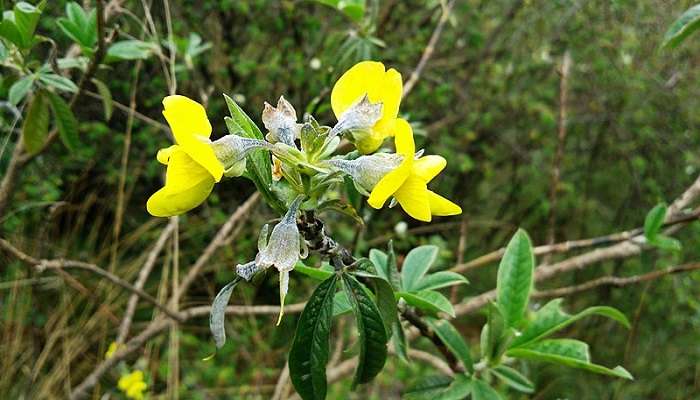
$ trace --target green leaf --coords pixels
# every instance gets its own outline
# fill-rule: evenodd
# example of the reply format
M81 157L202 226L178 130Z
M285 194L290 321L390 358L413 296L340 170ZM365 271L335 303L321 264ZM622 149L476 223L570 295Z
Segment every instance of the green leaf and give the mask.
M42 149L48 135L49 119L49 103L43 91L38 91L31 101L29 105L22 129L22 137L25 150L30 154L34 154Z
M372 286L375 293L377 307L381 315L386 328L387 336L391 336L393 327L397 323L399 322L398 316L397 301L393 290L389 282L381 276L359 272L354 275L367 279Z
M337 291L334 297L333 304L333 317L335 317L351 312L353 309L349 299L348 298L346 292L342 291Z
M646 238L650 241L654 239L659 233L663 225L667 211L667 207L665 203L660 203L650 210L645 219L644 228L644 233Z
M209 323L211 332L214 338L217 349L220 349L225 343L226 338L224 322L225 318L225 311L231 296L233 290L241 279L240 277L237 277L221 289L213 301L210 313Z
M40 15L46 1L40 2L36 7L24 1L21 1L15 4L12 11L8 10L3 13L3 19L0 23L0 36L4 37L22 49L29 49L34 43L34 34Z
M656 237L649 241L649 244L664 250L674 251L678 251L682 250L682 246L680 241L676 239L659 233Z
M23 77L17 81L10 87L8 97L8 101L13 105L18 105L25 97L32 87L33 83L35 79L35 75L28 75Z
M70 2L66 4L66 14L67 18L60 18L56 21L60 29L72 40L81 46L84 52L90 53L97 42L96 21L96 10L94 9L88 14L77 2Z
M516 232L507 247L499 266L497 281L497 300L508 327L516 327L524 317L533 283L533 273L535 262L530 239L525 231L521 229Z
M629 372L619 365L613 369L590 363L590 358L588 354L588 346L584 343L579 341L568 339L551 339L531 344L526 347L521 347L508 350L506 354L511 357L527 360L547 362L585 370L596 373L618 377L632 380L633 378Z
M22 129L22 138L24 147L29 154L34 154L42 149L48 135L49 119L49 103L43 91L38 91L36 95L31 99L28 110Z
M472 386L473 382L471 377L464 374L458 374L455 378L450 385L432 399L435 400L461 400L466 398L470 394L472 390Z
M481 347L482 357L491 360L498 360L504 352L510 335L509 334L511 330L507 329L502 311L497 303L489 303L488 307L487 322L484 326L481 333Z
M475 379L472 384L471 397L472 400L502 400L501 395L496 391L487 383L481 380Z
M401 276L398 270L396 253L395 253L392 240L390 240L387 245L387 262L386 266L388 275L388 279L395 291L402 290Z
M396 296L400 298L401 297L410 305L432 313L444 312L453 317L455 317L455 312L453 307L449 300L445 296L438 292L429 290L425 290L417 292L397 292Z
M369 382L382 370L386 360L388 339L383 321L380 312L367 291L355 278L348 274L343 274L344 288L353 307L356 318L356 322L359 333L359 343L360 349L359 360L354 380L353 386Z
M157 45L139 40L124 40L113 44L108 48L105 60L106 63L127 60L136 60L149 58L157 49Z
M248 176L253 182L261 193L266 202L277 211L283 214L286 212L286 208L272 192L270 188L272 183L270 154L265 150L253 150L247 157L247 164ZM263 134L257 126L248 116L236 103L232 98L224 94L224 98L231 116L230 118L224 118L230 133L246 137L260 140L264 140Z
M629 322L625 316L617 310L611 307L601 306L591 307L573 316L564 312L560 306L563 299L553 299L536 312L533 319L525 328L520 335L511 342L510 347L513 348L527 345L531 343L544 338L556 332L585 317L592 315L601 315L613 319L629 329Z
M312 278L321 281L326 280L334 274L334 271L331 269L325 269L323 266L319 268L315 268L309 267L298 261L295 266L294 271L295 271Z
M43 83L47 85L48 87L55 88L59 90L74 93L78 91L77 85L67 78L63 76L57 74L51 73L39 73L39 80Z
M533 393L535 388L533 383L526 377L516 370L504 365L499 365L490 370L492 373L510 387L518 391L525 393Z
M295 336L289 355L289 371L291 380L298 394L305 400L325 400L327 390L326 373L326 365L328 361L330 332L331 328L334 296L339 275L335 274L320 284L311 296L299 319Z
M408 344L403 327L397 317L396 321L392 327L392 337L391 339L396 353L402 361L408 362Z
M408 253L403 264L401 273L402 287L404 291L413 291L417 290L417 286L419 281L426 273L435 261L439 250L438 246L430 245L415 247Z
M49 99L55 118L56 125L58 130L59 136L64 144L70 151L74 151L78 148L80 144L78 136L78 123L68 105L60 96L52 92L47 92Z
M462 363L468 372L473 372L473 362L469 348L466 342L460 333L456 330L452 324L445 320L439 320L431 318L427 318L426 322L447 347Z
M468 280L461 274L450 271L440 271L424 276L418 283L415 290L432 290L451 286L461 284L468 284Z
M420 380L402 394L401 398L405 400L433 400L453 382L453 378L442 375L435 376L429 376Z
M113 112L113 102L111 92L107 85L103 82L93 77L92 81L94 85L95 85L102 100L105 117L106 122L110 120Z
M389 273L387 268L388 262L388 255L380 250L376 249L370 249L369 253L369 257L370 261L372 261L379 276L383 277L385 279L389 280Z
M700 4L698 4L685 11L669 28L665 34L662 44L662 47L669 47L674 48L684 41L688 36L700 27Z

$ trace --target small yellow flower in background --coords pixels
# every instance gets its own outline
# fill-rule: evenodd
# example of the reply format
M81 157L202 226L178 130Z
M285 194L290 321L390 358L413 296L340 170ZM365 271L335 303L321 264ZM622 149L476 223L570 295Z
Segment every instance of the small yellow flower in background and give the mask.
M107 359L111 358L114 354L121 346L116 342L112 342L109 346L107 351L105 354L105 359Z
M420 221L429 222L433 216L445 216L461 214L461 208L447 199L427 189L427 185L446 165L446 161L442 156L430 155L415 159L415 146L412 129L408 122L402 119L397 119L395 124L396 134L395 141L397 153L403 156L401 164L382 178L373 189L368 200L369 205L379 210L392 195L408 215Z
M144 381L144 373L140 370L136 370L131 373L123 376L119 379L118 383L118 387L128 398L136 400L142 400L144 396L143 392L147 389L147 385Z
M195 101L183 96L176 95L166 97L163 101L164 110L163 114L171 128L176 144L158 152L157 157L158 161L167 166L165 186L152 195L147 202L147 209L150 214L160 217L166 217L182 214L200 205L208 196L211 192L215 183L220 181L224 172L224 166L217 158L211 144L210 137L212 129L203 106Z
M334 113L340 121L344 113L359 102L366 95L371 103L382 103L382 109L380 118L366 135L361 135L355 138L355 144L359 151L364 154L372 153L379 148L386 137L394 136L394 127L398 114L402 93L402 78L400 73L394 69L386 70L382 62L364 61L357 64L344 73L334 86L331 95L331 105Z

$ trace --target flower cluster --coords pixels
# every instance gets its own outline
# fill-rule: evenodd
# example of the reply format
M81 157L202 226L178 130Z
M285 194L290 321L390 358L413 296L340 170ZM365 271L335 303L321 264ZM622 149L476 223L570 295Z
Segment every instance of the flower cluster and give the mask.
M147 209L153 216L173 216L189 211L204 202L217 182L223 178L241 176L247 171L247 158L253 150L262 150L272 155L267 157L271 186L265 188L287 207L287 212L268 237L267 226L261 231L258 254L254 261L237 266L238 275L248 279L258 271L274 266L280 272L280 296L282 306L287 292L289 274L304 251L306 245L297 228L296 215L301 210L314 210L335 199L329 199L330 187L341 184L344 176L350 177L359 192L368 197L368 205L379 210L389 201L391 207L397 203L409 216L428 223L433 217L461 214L461 207L428 189L427 185L446 165L446 159L436 155L423 156L421 151L416 151L412 128L407 121L398 116L402 95L402 77L398 71L386 68L381 62L366 61L357 64L343 74L333 87L330 101L338 123L331 127L321 125L308 114L301 123L293 106L281 96L276 106L265 103L261 119L268 134L254 138L236 129L215 141L210 140L212 128L203 106L184 96L170 96L163 99L164 115L172 130L175 144L158 152L157 159L167 166L165 185L148 199ZM343 155L335 155L341 139L349 140L357 150ZM386 139L394 136L395 153L379 152Z
M129 373L126 369L118 381L117 386L125 395L127 398L135 400L144 400L144 391L146 391L148 387L144 379L144 375L143 371L137 369ZM112 342L109 346L105 356L106 359L112 358L114 355L122 346L116 342Z

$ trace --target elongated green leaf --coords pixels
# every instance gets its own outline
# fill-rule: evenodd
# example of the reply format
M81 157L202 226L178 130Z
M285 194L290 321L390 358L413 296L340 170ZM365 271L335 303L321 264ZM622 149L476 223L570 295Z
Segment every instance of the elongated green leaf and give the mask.
M102 99L103 108L106 122L110 120L113 112L113 102L111 92L107 85L103 82L93 77L92 82L96 87L99 94Z
M632 380L633 378L629 372L619 365L613 369L590 363L587 345L579 341L568 339L551 339L534 343L525 347L521 347L508 350L506 354L511 357L527 360L547 362L585 370L596 373L618 377Z
M105 58L105 62L112 62L128 60L132 60L147 59L156 51L157 47L155 44L134 39L132 40L126 40L114 43L108 48L106 57Z
M541 339L563 329L573 323L585 317L593 315L601 315L613 319L629 329L629 323L626 317L619 311L611 307L601 306L591 307L573 316L563 311L560 306L563 299L553 299L536 312L533 319L525 328L520 335L511 342L510 347L513 348L523 346Z
M291 380L298 394L305 400L324 400L327 392L326 371L326 365L328 361L329 341L332 319L333 301L339 276L335 273L332 277L322 282L313 293L300 317L295 336L289 355L289 371Z
M507 247L499 266L497 282L497 301L503 314L507 326L516 327L522 320L528 304L533 282L534 258L531 241L526 232L521 229L516 232Z
M398 315L397 302L394 291L388 281L384 278L377 275L360 272L356 272L356 276L365 278L371 284L375 294L376 302L387 332L387 337L391 337L393 326L399 322Z
M700 4L698 4L685 11L669 28L665 35L662 43L662 47L670 47L672 48L677 46L685 40L688 36L699 28L700 28Z
M251 179L261 193L266 202L272 207L280 213L284 213L286 209L280 201L271 191L272 178L271 173L271 162L269 153L265 150L253 150L247 157L247 177ZM224 118L230 133L260 140L264 140L263 134L257 126L248 116L236 103L232 98L224 94L224 98L231 116L230 118Z
M13 105L18 105L25 97L32 87L35 77L34 75L29 75L22 78L17 81L10 87L8 97L9 102Z
M387 270L389 278L388 279L395 291L403 290L402 282L401 276L398 270L396 253L395 253L392 240L390 240L387 245Z
M468 371L473 372L473 362L469 347L460 333L448 321L429 318L426 321L431 328L443 342L447 347L462 363Z
M475 379L472 384L471 395L471 400L501 400L503 399L500 394L496 391L487 383L481 380Z
M0 35L12 42L20 48L27 49L31 47L34 43L34 34L40 15L46 1L42 1L36 6L32 5L24 1L20 1L15 4L12 11L8 10L3 13L3 19L0 23Z
M498 378L512 388L523 393L533 393L535 388L533 383L526 377L516 370L504 365L498 365L490 371Z
M215 341L216 347L219 348L223 347L226 339L224 322L225 318L225 311L231 296L233 290L240 280L240 276L236 278L221 289L213 301L209 319L210 329Z
M75 93L78 89L77 85L67 78L53 73L39 73L39 80L45 84L49 87L68 92Z
M413 291L417 290L418 283L430 268L435 261L439 250L438 246L430 245L415 247L408 253L403 264L401 273L402 287L404 291Z
M408 344L403 327L397 317L397 321L393 324L392 331L392 337L391 339L396 353L402 361L408 362Z
M455 376L455 378L447 388L446 388L436 396L432 400L462 400L466 398L471 393L472 389L473 382L471 377L464 374L460 374Z
M653 240L658 234L664 222L667 211L667 207L665 203L660 203L650 210L645 219L644 228L644 234L648 240Z
M430 376L421 379L417 382L414 385L404 392L401 398L405 400L433 400L453 382L453 378L442 375L435 376Z
M488 306L487 323L483 328L481 334L481 347L482 357L492 360L498 360L505 350L509 337L510 330L506 327L504 317L497 303L490 303Z
M369 258L374 265L378 275L388 280L390 280L388 268L388 255L380 250L376 249L370 249L369 254Z
M343 274L344 287L355 313L357 326L359 333L359 343L360 349L359 360L354 380L353 385L368 383L382 370L386 360L388 339L385 327L380 312L367 291L355 278L348 274Z
M455 317L455 312L453 307L449 300L443 295L441 293L429 290L423 290L425 291L413 292L397 292L396 297L402 297L409 304L413 306L432 313L444 312L453 317Z
M322 267L316 268L309 267L299 262L295 266L294 271L295 271L312 278L321 281L326 280L334 274L333 270L329 270Z
M29 154L33 154L39 151L43 146L48 135L49 120L50 114L48 101L43 91L38 91L31 101L29 105L22 129L22 137L24 148Z
M439 271L425 276L419 281L416 287L416 290L432 290L451 286L461 284L467 284L468 280L461 274L449 271Z
M69 150L74 151L79 147L78 128L78 123L68 105L59 95L47 91L49 100L54 113L56 125L59 133L59 136L64 144Z
M333 318L353 311L353 308L349 300L345 291L337 291L334 297L333 304Z

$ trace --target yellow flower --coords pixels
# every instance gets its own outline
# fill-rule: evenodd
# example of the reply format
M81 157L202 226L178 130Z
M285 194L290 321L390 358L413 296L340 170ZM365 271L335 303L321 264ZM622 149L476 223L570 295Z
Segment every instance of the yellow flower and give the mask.
M147 203L147 209L150 214L161 217L178 215L188 211L200 205L208 196L211 192L215 183L220 181L224 172L224 166L217 158L209 139L212 129L203 106L195 101L183 96L176 95L166 97L163 101L164 110L163 114L171 128L176 144L158 152L157 160L167 166L165 186L151 196Z
M105 358L107 359L111 358L114 354L121 346L116 343L118 342L111 342L109 346L107 351L105 354Z
M446 165L446 161L442 156L431 155L414 159L415 147L412 130L408 122L402 119L396 119L396 135L395 139L396 151L404 157L401 164L382 178L373 189L368 200L369 205L379 210L392 195L408 215L418 220L427 222L431 221L432 216L444 216L461 214L461 208L445 198L427 189L427 185Z
M136 400L142 400L144 396L143 392L147 389L147 385L144 381L144 376L142 370L136 370L129 374L123 376L119 379L118 383L118 387L121 391L125 393L128 398Z
M381 116L366 135L361 135L355 138L355 144L359 151L364 154L372 153L379 148L385 138L394 135L394 127L397 117L402 94L402 78L399 72L394 69L386 70L382 62L364 61L355 65L343 74L334 86L331 95L331 105L336 117L340 120L343 114L356 104L366 95L371 103L382 103Z

